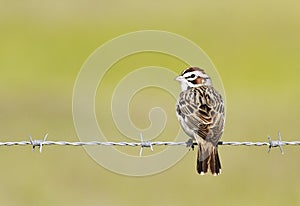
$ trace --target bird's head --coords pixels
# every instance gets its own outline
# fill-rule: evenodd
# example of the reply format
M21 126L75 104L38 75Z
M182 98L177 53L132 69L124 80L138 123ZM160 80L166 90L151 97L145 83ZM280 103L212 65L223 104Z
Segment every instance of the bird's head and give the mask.
M189 88L197 87L202 86L212 86L212 82L210 77L204 72L204 70L197 67L192 67L185 69L175 80L179 81L181 85L182 91L186 90Z

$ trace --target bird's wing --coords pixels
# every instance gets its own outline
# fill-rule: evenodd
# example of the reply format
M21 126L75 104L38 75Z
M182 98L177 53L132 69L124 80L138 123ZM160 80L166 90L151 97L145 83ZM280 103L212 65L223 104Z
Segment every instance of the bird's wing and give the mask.
M189 129L194 131L195 134L199 136L205 140L217 143L223 132L224 122L224 103L222 98L220 94L215 90L211 87L200 87L198 88L193 88L189 90L182 92L179 99L177 106L177 110L178 114L182 117L186 125Z

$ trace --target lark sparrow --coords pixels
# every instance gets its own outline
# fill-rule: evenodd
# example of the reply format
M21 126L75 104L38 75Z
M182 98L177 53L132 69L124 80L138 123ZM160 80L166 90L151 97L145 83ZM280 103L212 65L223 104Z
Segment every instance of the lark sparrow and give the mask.
M176 111L178 119L182 128L191 139L188 142L192 145L195 140L199 147L197 158L197 172L203 176L209 169L213 175L219 175L221 172L221 165L218 153L218 142L221 137L223 132L225 119L224 104L223 98L213 87L211 78L201 69L196 67L190 67L182 72L176 79L181 83L182 91L179 96L176 107Z

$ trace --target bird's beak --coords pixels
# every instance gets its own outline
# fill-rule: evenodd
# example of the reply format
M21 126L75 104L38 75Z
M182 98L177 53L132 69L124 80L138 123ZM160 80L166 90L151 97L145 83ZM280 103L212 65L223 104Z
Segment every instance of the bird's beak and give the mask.
M183 76L178 76L174 79L177 81L183 81L184 77L183 79Z

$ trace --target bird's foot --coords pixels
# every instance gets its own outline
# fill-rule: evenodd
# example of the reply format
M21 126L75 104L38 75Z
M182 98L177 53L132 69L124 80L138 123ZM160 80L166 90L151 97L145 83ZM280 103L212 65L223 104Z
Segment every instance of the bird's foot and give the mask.
M186 143L186 147L190 148L189 149L190 151L190 149L194 150L194 145L193 138L190 138Z

